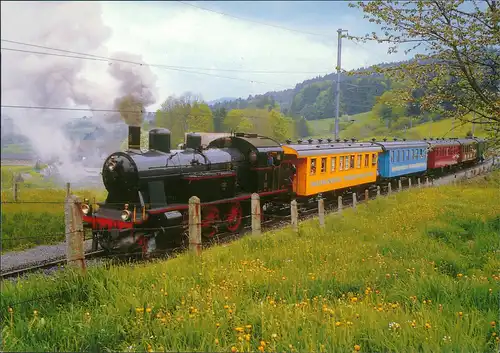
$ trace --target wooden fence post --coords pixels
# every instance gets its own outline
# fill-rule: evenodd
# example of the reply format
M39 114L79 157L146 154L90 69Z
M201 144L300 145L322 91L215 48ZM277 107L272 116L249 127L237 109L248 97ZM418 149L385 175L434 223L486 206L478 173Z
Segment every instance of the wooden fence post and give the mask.
M377 197L379 197L381 192L381 187L379 186L377 186Z
M291 205L291 221L292 229L296 232L298 232L298 217L297 202L296 200L292 200Z
M356 208L357 198L357 196L355 192L353 192L352 195L353 208Z
M201 255L201 242L202 244L201 235L201 211L200 200L197 196L192 196L189 200L189 250L197 255Z
M369 190L367 189L365 189L364 199L366 202L369 198Z
M72 195L67 195L65 202L65 222L66 244L67 247L66 252L67 265L71 266L75 266L81 270L84 275L86 271L86 267L84 251L84 241L83 220L80 202L76 196Z
M71 192L70 184L68 181L66 184L66 195L67 197L70 196Z
M390 181L388 184L388 194L391 194L392 190L392 187Z
M402 191L402 182L400 178L398 180L398 187L399 191Z
M342 211L343 204L342 197L343 196L338 196L338 213L341 213Z
M418 188L421 188L421 179L419 178L417 178L417 182Z
M13 198L15 202L18 202L19 198L19 185L17 181L15 180L14 179L13 188Z
M261 215L260 198L259 194L255 193L253 193L251 197L251 217L252 235L260 235L261 233Z
M408 180L408 186L410 190L412 187L412 182L410 177Z
M318 201L318 208L319 222L320 228L324 228L325 226L325 218L324 201L321 197Z

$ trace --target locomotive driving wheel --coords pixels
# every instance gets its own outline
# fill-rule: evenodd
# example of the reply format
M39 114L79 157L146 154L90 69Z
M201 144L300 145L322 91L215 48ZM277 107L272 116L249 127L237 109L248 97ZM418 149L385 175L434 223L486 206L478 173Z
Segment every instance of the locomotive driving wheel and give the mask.
M227 229L231 232L235 232L239 230L242 224L242 219L243 211L240 203L238 202L234 202L229 205L228 208L225 221L227 225Z
M204 208L202 212L202 223L201 221L202 233L206 238L213 238L217 234L218 228L218 224L220 221L220 216L218 208L215 206L209 206Z

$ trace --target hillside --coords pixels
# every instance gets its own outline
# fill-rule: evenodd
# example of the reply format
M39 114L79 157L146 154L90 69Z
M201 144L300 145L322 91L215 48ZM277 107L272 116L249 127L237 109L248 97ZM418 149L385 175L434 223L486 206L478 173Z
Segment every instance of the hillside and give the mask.
M219 351L232 352L255 351L267 352L394 351L439 352L443 351L492 352L498 347L497 299L500 292L499 259L495 255L497 234L500 230L500 205L495 197L500 181L498 171L494 176L460 185L407 191L359 205L356 211L345 209L341 217L333 215L326 217L326 230L317 229L317 219L301 223L299 236L287 229L268 233L261 237L246 237L230 244L205 250L202 258L186 254L173 259L147 264L112 266L108 269L89 267L86 278L60 273L50 280L34 275L17 283L2 282L1 314L3 321L3 351L103 351Z
M385 125L383 121L372 112L368 112L346 117L339 118L340 138L347 138L368 139L375 138L379 139L397 137L412 140L433 137L464 137L468 132L472 131L472 123L464 124L458 121L454 122L453 119L445 119L431 122L431 121L420 123L414 119L410 129L410 119L406 117L399 118L396 123L390 129ZM334 128L335 118L326 119L309 122L311 129L311 138L330 137L334 134ZM474 135L480 137L487 137L487 132L480 126L476 125Z
M223 99L208 104L214 110L223 108L227 110L251 108L262 108L267 105L278 106L285 115L296 118L302 116L309 121L331 117L335 114L335 94L337 78L336 72L322 76L318 76L299 83L293 88L280 91L273 91L260 95L250 96L246 99L241 98L229 100ZM393 88L393 84L381 74L375 73L372 67L361 68L341 74L340 83L340 115L347 114L352 115L370 111L374 105L376 97ZM407 61L402 62L382 63L377 66L384 67L397 66ZM353 74L355 71L361 73L371 72L371 74Z

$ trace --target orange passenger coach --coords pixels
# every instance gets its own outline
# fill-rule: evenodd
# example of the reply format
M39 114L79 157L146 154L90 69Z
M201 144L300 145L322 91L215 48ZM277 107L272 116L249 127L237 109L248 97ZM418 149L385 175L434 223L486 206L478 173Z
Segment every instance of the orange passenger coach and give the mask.
M310 142L308 143L282 145L284 152L296 167L296 173L293 183L293 190L297 196L310 196L358 186L369 183L376 182L377 172L378 154L383 151L381 147L370 142L362 143L322 143L314 144Z

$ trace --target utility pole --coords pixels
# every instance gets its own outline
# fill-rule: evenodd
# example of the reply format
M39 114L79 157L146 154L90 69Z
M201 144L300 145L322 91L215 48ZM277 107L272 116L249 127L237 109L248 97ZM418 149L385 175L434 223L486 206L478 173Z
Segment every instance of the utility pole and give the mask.
M347 30L338 29L337 31L338 35L338 43L337 64L337 78L336 99L336 108L335 129L335 139L339 139L339 114L340 92L340 81L341 59L341 48L342 32L347 32Z
M472 136L474 136L475 128L475 121L476 113L474 110L473 114L472 127L472 132L471 130Z

